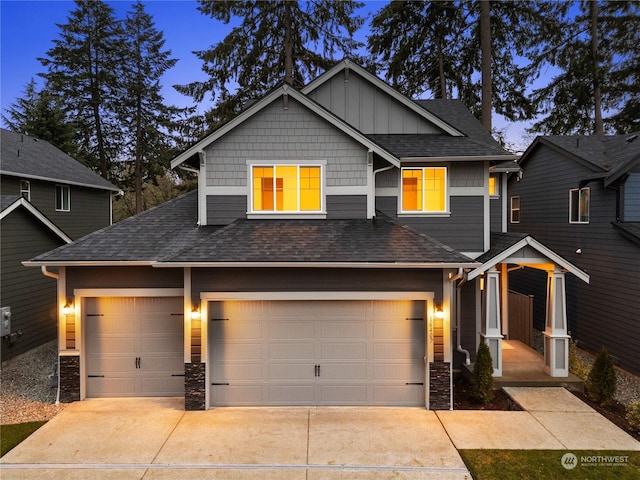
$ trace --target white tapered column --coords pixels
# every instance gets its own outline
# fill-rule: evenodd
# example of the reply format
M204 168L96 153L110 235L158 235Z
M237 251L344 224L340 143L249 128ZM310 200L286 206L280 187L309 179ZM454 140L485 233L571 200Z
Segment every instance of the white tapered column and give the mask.
M569 373L568 357L569 337L567 328L565 273L560 271L557 268L553 271L548 273L547 304L546 309L546 322L544 336L544 356L545 364L544 368L546 373L553 377L567 377Z
M500 283L499 272L493 269L485 273L485 308L483 314L482 329L481 334L485 343L489 346L494 368L493 377L502 377L502 341L500 307Z

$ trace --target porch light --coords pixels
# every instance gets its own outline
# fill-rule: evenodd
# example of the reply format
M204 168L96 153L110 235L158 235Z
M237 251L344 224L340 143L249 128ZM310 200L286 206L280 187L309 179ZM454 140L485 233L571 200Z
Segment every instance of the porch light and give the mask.
M69 301L67 301L62 310L62 311L65 316L73 313L73 306L71 302Z
M190 316L192 320L198 320L200 317L200 313L199 309L195 306L194 306L191 312Z
M444 317L444 313L441 307L436 308L435 317L439 319L443 319Z

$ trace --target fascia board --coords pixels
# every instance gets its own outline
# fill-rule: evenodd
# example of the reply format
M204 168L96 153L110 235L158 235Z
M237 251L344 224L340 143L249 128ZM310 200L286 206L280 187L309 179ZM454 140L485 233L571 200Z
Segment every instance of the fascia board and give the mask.
M256 268L260 267L267 268L362 268L366 269L370 268L383 269L410 269L459 268L472 268L481 265L477 262L451 263L403 263L349 262L157 262L152 265L158 268L185 268L189 267L198 268Z
M0 215L0 220L5 218L9 214L18 208L23 207L41 222L45 226L66 243L71 243L73 240L69 237L58 227L31 204L23 198L19 198L18 200L4 210Z
M410 99L398 92L385 82L362 67L348 60L344 60L304 87L301 92L306 95L323 84L341 71L347 68L354 70L361 76L410 109L414 112L453 136L464 136L464 134L417 104Z
M469 273L466 279L472 280L496 265L507 260L516 252L527 245L530 246L553 262L576 276L586 283L589 283L589 275L540 243L531 237L528 236L518 242L494 257Z
M107 266L111 267L116 266L154 266L157 261L80 261L51 261L43 260L41 261L26 261L20 262L26 267L40 267L44 266L49 267L96 267Z
M52 183L57 183L66 185L70 185L96 189L105 190L116 192L120 192L122 190L115 186L103 186L79 182L71 181L67 179L48 177L9 171L0 170L0 175L12 176L26 179L44 181Z
M640 165L640 155L634 158L621 168L617 169L609 175L605 177L604 182L604 186L607 187L609 186L625 174L632 170L635 166Z
M487 155L485 156L479 155L477 156L453 156L431 157L401 157L400 160L402 163L419 162L451 162L466 161L464 162L473 161L509 161L516 160L520 157L516 155ZM520 170L518 166L514 164L514 171Z

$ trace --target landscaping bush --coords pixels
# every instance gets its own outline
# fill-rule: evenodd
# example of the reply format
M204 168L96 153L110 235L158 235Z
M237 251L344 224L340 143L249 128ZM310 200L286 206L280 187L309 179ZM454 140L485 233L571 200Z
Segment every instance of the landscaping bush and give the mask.
M494 398L493 383L493 365L489 347L485 343L481 343L478 349L476 359L473 370L471 379L472 395L480 404L487 404Z
M631 428L637 431L640 431L640 401L635 401L626 406L626 418Z
M593 366L589 374L586 385L588 394L591 399L603 405L609 403L613 398L616 392L617 384L617 377L612 359L607 350L603 347L596 358Z
M581 379L586 381L588 377L591 367L590 362L585 359L583 355L581 355L578 348L577 343L573 338L569 338L569 369L571 373L575 375Z

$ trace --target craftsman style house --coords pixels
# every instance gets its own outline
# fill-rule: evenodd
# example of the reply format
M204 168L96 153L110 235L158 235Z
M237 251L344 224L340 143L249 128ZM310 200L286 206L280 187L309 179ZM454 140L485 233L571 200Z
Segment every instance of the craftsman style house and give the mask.
M299 91L287 86L277 88L173 160L171 165L198 173L198 190L26 262L58 274L60 391L62 401L107 396L184 396L187 410L230 405L421 405L435 410L452 408L452 369L473 356L481 340L491 345L495 375L501 375L502 306L509 262L533 265L546 271L552 293L547 332L549 375L567 375L564 285L566 271L587 282L589 276L529 236L506 233L506 175L519 169L513 156L501 148L458 101L411 101L359 66L344 60Z
M113 185L49 143L27 135L0 130L1 155L0 159L1 197L0 213L1 265L0 305L2 309L2 361L57 338L56 281L40 274L37 270L24 268L21 262L111 224L111 195L119 190Z
M519 161L524 173L521 179L511 178L508 186L511 208L509 231L529 233L590 274L591 282L586 284L569 277L567 284L567 308L570 332L580 346L597 353L603 346L610 352L617 364L631 372L640 375L640 248L640 138L635 134L612 136L550 136L537 138ZM535 296L534 319L538 328L543 328L545 299L544 285L539 284L539 272L527 270L511 274L513 289Z

